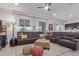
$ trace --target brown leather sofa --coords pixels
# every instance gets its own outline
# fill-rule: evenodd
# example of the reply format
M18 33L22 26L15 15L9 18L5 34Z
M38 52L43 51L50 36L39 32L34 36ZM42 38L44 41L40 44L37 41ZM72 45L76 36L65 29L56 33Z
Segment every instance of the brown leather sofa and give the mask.
M77 50L79 47L79 33L77 32L52 32L50 36L50 33L48 33L47 38L50 39L51 42L59 44L66 47L70 48L74 50Z
M18 35L22 32L18 32L17 34L18 38L16 39L17 43L16 45L20 45L25 44L33 43L39 38L39 34L44 33L42 32L24 32L24 34L27 34L28 38L26 39L20 39L22 38Z

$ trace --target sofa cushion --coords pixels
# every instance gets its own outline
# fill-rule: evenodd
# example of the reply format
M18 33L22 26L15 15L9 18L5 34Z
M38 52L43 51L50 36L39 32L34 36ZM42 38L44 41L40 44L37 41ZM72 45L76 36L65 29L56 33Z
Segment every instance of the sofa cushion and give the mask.
M68 43L72 43L70 44L74 43L72 44L76 43L70 40L62 39L60 39L59 42Z
M75 39L75 37L64 36L64 39Z
M38 37L34 37L32 38L28 38L28 40L34 40L38 39Z
M72 39L72 41L77 42L79 42L79 39Z
M75 39L79 39L79 36L77 35L76 34Z
M27 39L28 38L27 35L23 35L25 34L21 35L21 39Z

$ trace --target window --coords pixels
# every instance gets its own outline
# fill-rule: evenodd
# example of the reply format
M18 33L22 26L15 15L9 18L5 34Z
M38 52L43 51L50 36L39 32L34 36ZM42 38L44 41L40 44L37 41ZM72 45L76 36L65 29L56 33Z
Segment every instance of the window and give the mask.
M46 22L39 21L39 26L41 29L40 28L41 31L46 32Z
M42 26L42 22L40 20L39 25L40 26Z
M24 20L20 19L19 22L19 26L24 26Z
M25 22L25 26L29 27L30 25L30 20L25 20L24 24Z
M30 27L30 20L24 19L19 19L19 26L21 26Z

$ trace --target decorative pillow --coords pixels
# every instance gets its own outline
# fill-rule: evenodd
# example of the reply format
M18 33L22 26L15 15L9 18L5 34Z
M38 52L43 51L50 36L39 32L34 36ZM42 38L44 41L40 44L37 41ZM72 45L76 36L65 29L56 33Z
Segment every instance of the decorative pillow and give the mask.
M22 36L21 34L21 39L27 39L27 35L23 34Z
M5 32L1 32L0 35L6 35L6 33Z
M40 34L40 38L44 38L46 36L44 34Z

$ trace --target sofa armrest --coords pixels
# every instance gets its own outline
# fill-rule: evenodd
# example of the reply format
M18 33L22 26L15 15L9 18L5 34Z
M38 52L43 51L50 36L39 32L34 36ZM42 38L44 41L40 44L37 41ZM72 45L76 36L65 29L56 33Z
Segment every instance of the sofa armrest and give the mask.
M72 39L72 41L77 42L79 42L79 39Z

